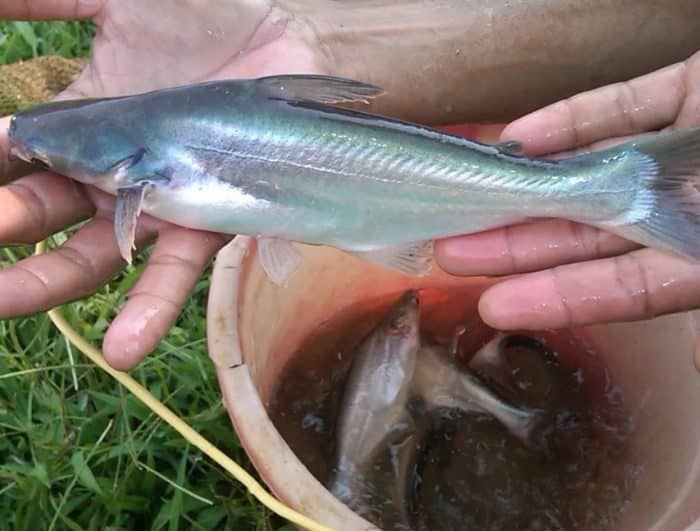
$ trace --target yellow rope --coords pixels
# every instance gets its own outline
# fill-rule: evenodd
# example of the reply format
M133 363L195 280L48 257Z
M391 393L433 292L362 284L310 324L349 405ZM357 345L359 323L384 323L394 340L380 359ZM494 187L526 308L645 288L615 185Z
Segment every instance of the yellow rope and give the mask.
M56 327L68 340L72 344L103 370L112 376L187 440L216 462L247 488L250 493L261 503L275 513L293 523L311 531L332 531L332 529L324 526L284 505L269 493L247 472L239 465L213 445L171 411L128 374L114 369L106 362L101 352L94 347L75 330L60 313L58 307L48 312L49 317ZM34 252L41 254L45 252L46 241L38 243Z

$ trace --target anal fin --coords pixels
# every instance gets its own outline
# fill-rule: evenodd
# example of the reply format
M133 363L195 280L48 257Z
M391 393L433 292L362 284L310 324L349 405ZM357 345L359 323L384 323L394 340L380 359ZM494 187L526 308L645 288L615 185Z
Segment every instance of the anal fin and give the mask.
M300 253L290 241L271 237L260 237L257 239L258 247L258 254L262 267L271 281L280 286L285 287L290 277L298 268L301 263L302 258Z
M433 262L433 240L414 242L409 244L384 248L370 251L353 251L351 254L363 260L406 274L413 276L425 276L429 271Z
M115 210L114 228L118 246L121 255L128 264L132 264L132 252L135 248L135 235L137 220L142 208L143 199L150 183L146 182L142 182L130 186L120 187L117 191L117 196Z

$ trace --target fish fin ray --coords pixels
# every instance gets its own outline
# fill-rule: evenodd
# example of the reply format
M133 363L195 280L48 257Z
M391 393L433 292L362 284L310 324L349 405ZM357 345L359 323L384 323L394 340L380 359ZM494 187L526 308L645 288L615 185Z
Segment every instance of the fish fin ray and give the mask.
M495 336L480 348L473 356L468 364L469 368L478 372L482 369L488 367L497 367L502 366L503 362L502 352L501 351L503 340L505 336L502 332L498 332Z
M456 328L450 340L449 347L449 352L451 356L455 358L458 356L460 339L467 331L466 327L462 325L456 326Z
M147 152L147 148L139 148L137 151L114 164L112 168L117 168L128 169L139 163L143 158Z
M433 240L415 242L405 245L395 246L369 251L356 251L349 253L365 261L391 269L399 272L413 276L425 276L429 271L433 262Z
M602 228L643 245L668 251L695 262L700 262L700 127L656 134L629 144L626 149L634 149L636 169L642 188L635 199L632 209L641 212L633 222L626 224L600 224Z
M258 254L262 267L272 282L282 287L286 287L291 276L300 266L302 258L300 253L290 241L272 237L260 237L257 239L258 245Z
M135 235L137 220L141 212L143 200L150 184L147 182L140 182L133 185L118 188L115 209L114 228L118 246L121 255L128 264L132 264L132 251L135 250Z
M126 173L140 162L141 162L147 152L146 148L141 148L130 155L116 162L106 171L106 177L110 177L119 181L123 179Z
M288 99L300 99L329 104L352 102L362 102L368 104L370 100L384 93L384 90L377 86L350 79L332 76L316 75L280 75L263 77L256 81L274 90L278 95Z
M422 398L428 410L451 410L464 414L478 412L490 415L499 421L514 435L526 444L530 443L531 430L541 421L542 414L540 410L514 404L494 389L487 385L486 381L475 372L454 360L444 348L422 350L418 368L418 374L414 384L416 391Z

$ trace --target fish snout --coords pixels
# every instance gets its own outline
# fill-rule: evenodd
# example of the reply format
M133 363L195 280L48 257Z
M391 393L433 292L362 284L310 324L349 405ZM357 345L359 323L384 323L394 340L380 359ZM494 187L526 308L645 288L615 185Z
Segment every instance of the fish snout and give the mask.
M403 294L394 307L394 310L390 318L389 323L391 331L395 334L405 335L415 328L416 328L419 322L418 312L419 306L419 299L417 290L410 290Z
M20 160L15 151L14 148L11 148L8 153L7 158L8 162L13 163L19 160Z
M10 120L10 124L8 130L8 136L10 148L8 154L8 160L13 161L20 160L43 167L49 166L48 159L39 148L42 144L35 131L32 126L32 122L21 116L13 115Z
M10 120L10 123L8 131L8 136L9 136L11 140L16 131L17 127L17 120L16 116L12 116Z
M409 305L417 305L418 303L418 291L416 290L408 290L404 295L404 303L408 304Z
M8 131L8 135L10 146L8 154L8 162L14 162L18 160L24 160L22 153L20 149L14 136L16 132L17 126L17 120L15 116L11 116L10 123Z
M26 162L30 162L29 157L24 149L22 149L19 145L15 144L10 139L10 148L7 157L9 162L15 162L21 160Z
M42 169L51 169L51 162L48 156L41 152L42 151L33 147L39 143L35 140L29 139L25 141L20 140L15 137L9 137L10 147L8 154L8 161L13 162L20 160L35 165Z

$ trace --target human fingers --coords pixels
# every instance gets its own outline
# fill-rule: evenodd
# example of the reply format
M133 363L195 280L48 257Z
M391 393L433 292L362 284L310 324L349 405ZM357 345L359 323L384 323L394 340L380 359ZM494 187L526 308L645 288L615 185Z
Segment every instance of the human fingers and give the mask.
M73 181L49 172L39 172L21 178L0 188L0 210L2 214L0 221L0 244L28 244L35 243L56 232L95 214L95 206L85 193L82 186Z
M69 20L87 19L96 16L103 7L106 0L12 0L0 3L0 19L40 20L44 19Z
M608 138L635 134L665 127L673 122L681 109L686 95L687 63L678 63L627 82L613 84L586 92L548 106L527 115L509 124L500 135L503 140L517 140L523 143L525 151L533 156L568 150Z
M0 319L30 315L86 296L96 291L124 266L114 237L112 220L99 215L77 231L61 246L45 254L24 259L0 271L0 291L3 295L0 299ZM156 233L141 229L136 232L139 247L145 245Z
M692 127L700 125L700 52L698 52L687 61L686 88L686 96L674 124L675 128L683 128Z
M507 275L527 272L569 263L612 256L634 249L639 245L614 235L589 226L565 220L556 219L531 222L438 241L435 244L436 263L446 272L457 275Z
M160 232L146 267L139 280L127 297L127 301L112 323L104 338L103 349L107 363L120 370L130 369L144 358L166 334L178 317L188 297L210 260L229 238L217 234L195 231L175 226L170 226Z
M615 257L553 268L512 278L490 287L482 296L479 305L479 312L486 323L498 329L530 329L559 328L614 321L636 320L700 307L700 265L656 250L642 249Z

